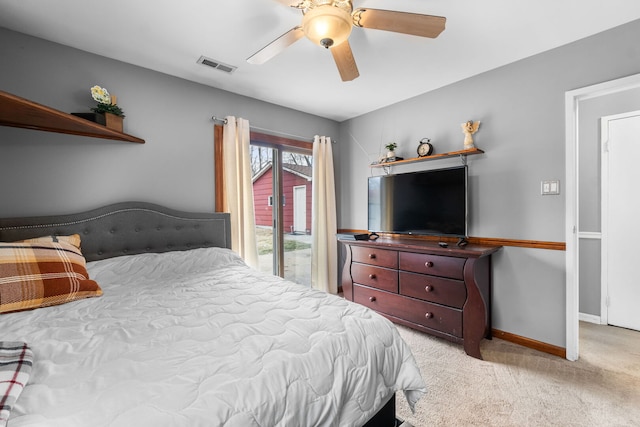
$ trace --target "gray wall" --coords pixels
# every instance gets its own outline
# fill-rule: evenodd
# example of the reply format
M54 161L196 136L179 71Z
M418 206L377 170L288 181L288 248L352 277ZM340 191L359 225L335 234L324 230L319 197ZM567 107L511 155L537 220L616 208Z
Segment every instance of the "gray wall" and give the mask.
M66 112L87 112L95 104L88 90L96 84L106 88L115 95L126 116L124 123L125 132L146 140L143 145L0 126L0 217L64 213L93 208L108 203L129 200L140 200L163 204L173 208L197 211L214 211L213 127L212 116L234 115L248 119L252 126L311 138L315 134L337 137L339 126L337 122L205 86L0 28L0 89L5 91Z
M566 91L634 74L640 73L640 20L600 34L511 64L342 123L339 148L339 227L349 229L367 229L366 210L367 176L383 172L369 167L369 163L377 159L383 145L393 140L399 143L397 154L406 158L415 157L415 149L420 138L430 137L438 153L462 149L463 141L460 124L470 119L482 121L479 132L474 137L476 144L486 154L470 157L470 223L469 234L473 236L560 242L565 241L565 196L540 196L540 181L554 179L563 181L565 176L565 146L564 97ZM558 346L565 347L565 252L559 251L506 247L494 257L494 278L493 311L495 328ZM393 174L419 169L438 168L460 163L454 159L393 167Z

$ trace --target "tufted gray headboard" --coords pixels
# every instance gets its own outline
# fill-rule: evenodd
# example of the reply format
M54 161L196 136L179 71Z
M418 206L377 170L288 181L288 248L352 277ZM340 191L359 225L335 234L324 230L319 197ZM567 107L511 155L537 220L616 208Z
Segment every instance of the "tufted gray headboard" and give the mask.
M141 202L125 202L111 205L80 213L65 215L18 218L0 219L0 241L12 241L48 235L61 235L80 234L82 241L82 251L87 261L91 261L119 256L150 252L156 253L205 247L231 247L229 213L194 213L178 211L154 204Z

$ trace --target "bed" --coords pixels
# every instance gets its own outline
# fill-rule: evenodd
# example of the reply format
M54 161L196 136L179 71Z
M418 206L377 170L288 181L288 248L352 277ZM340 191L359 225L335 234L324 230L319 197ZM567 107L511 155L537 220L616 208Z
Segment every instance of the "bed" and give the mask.
M359 304L250 269L230 248L229 215L180 212L153 204L125 202L77 214L0 220L0 242L11 242L23 252L23 245L45 249L67 247L79 236L79 252L86 261L87 295L75 288L77 299L28 310L11 310L0 314L0 342L26 343L34 356L28 380L11 406L8 427L33 426L359 426L395 426L395 393L401 390L412 408L425 392L425 385L410 350L389 321Z

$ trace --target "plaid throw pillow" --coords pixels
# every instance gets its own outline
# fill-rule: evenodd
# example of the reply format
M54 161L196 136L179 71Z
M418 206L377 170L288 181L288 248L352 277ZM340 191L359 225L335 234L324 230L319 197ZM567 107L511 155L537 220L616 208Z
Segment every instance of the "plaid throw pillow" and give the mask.
M26 343L20 342L12 342L0 341L0 427L6 426L11 410L27 382L30 376L33 360L33 353Z
M98 284L89 278L86 268L86 262L79 248L61 238L43 238L42 240L7 243L0 243L0 313L24 310L60 304L84 298L102 295L102 291Z

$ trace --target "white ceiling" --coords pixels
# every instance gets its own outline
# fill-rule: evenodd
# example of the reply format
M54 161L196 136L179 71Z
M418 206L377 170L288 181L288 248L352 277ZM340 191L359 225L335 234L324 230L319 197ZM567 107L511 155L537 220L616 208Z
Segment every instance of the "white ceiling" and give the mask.
M352 82L342 82L330 53L303 38L263 65L249 65L245 59L267 44L301 22L301 12L272 0L102 0L0 0L0 26L87 51L204 84L339 121L354 117L483 72L640 18L640 0L354 0L354 7L367 7L446 16L446 30L436 40L369 29L353 28L350 41L361 76ZM230 75L196 63L201 54L239 68Z

